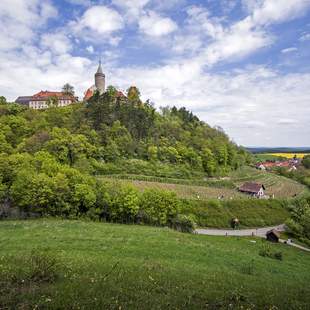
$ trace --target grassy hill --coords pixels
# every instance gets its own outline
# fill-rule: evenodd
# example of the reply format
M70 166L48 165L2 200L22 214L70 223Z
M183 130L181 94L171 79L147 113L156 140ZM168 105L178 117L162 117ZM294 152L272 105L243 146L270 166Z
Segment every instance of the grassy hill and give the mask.
M260 251L267 243L258 239L203 236L184 234L163 228L106 224L79 221L33 220L0 222L0 308L29 309L155 309L261 309L307 309L310 302L310 287L309 254L284 245L270 244L270 251L282 252L283 261L258 255Z

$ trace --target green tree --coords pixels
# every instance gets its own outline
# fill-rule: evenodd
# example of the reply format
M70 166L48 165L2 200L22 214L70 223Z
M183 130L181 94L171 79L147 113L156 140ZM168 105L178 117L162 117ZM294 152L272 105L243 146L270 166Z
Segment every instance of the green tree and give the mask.
M158 225L165 225L169 224L172 220L178 213L180 209L180 203L176 196L174 192L165 191L161 190L150 189L145 191L142 195L140 206L142 218L145 222Z
M62 91L64 94L74 96L75 93L74 88L73 86L68 83L67 83L62 87Z
M3 105L1 104L6 104L7 102L6 98L4 96L0 96L0 104Z
M209 148L204 148L201 155L202 159L202 163L204 170L209 176L213 176L216 170L216 161L212 152Z
M305 168L310 169L310 155L305 155L303 159L302 160L302 164Z

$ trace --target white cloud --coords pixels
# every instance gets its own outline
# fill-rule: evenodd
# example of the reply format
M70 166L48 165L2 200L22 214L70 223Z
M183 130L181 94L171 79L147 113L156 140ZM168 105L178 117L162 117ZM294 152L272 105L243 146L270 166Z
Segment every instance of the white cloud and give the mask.
M188 8L187 13L188 17L185 30L183 30L183 34L178 36L173 42L174 50L179 51L186 51L188 45L186 46L187 39L195 43L193 49L201 61L206 65L213 65L221 61L234 61L253 53L262 48L268 47L274 43L276 39L271 33L268 28L271 24L280 23L293 19L305 13L310 6L310 1L298 0L252 0L247 3L247 11L249 15L243 19L232 24L227 24L226 20L212 17L210 13L206 8L194 6ZM194 41L193 33L199 33L199 37L196 36Z
M310 40L310 33L305 33L298 39L301 41L306 41Z
M136 1L128 0L112 0L112 3L116 6L123 10L127 21L132 22L136 21L142 14L144 10L144 7L151 1L149 0L134 0Z
M71 40L68 37L68 36L61 32L57 32L53 33L46 33L42 35L41 40L41 44L43 48L46 48L51 50L56 54L64 54L69 52L72 48Z
M295 47L289 47L291 48L286 48L281 50L281 53L285 54L295 52L299 50Z
M20 47L23 43L32 41L35 37L36 31L50 19L57 16L57 11L48 0L38 1L40 0L1 0L0 3L0 50L8 50Z
M157 14L157 13L150 11L141 17L139 21L139 30L149 36L158 37L167 35L173 32L177 29L177 24L171 19L167 17L162 17Z
M86 49L88 52L92 54L93 52L94 54L94 48L91 44L90 46L87 46Z
M277 124L286 126L289 125L293 125L297 123L297 120L293 119L286 118L282 118L278 120L277 123Z
M80 31L86 29L97 33L103 35L108 35L123 28L124 24L123 19L120 14L116 11L112 9L105 6L93 6L86 11L78 22L75 26L76 29Z
M309 8L310 4L309 0L268 0L260 1L262 0L257 0L256 5L252 13L251 19L255 25L267 25L271 23L279 23L285 21L291 20L305 13L307 8Z

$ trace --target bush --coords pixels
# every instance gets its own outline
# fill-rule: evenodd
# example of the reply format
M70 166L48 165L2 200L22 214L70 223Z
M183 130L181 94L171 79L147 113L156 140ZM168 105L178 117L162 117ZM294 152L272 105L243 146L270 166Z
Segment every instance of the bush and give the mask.
M171 227L176 230L179 231L187 233L192 233L194 232L196 228L196 224L193 215L188 215L178 214L171 222Z
M136 188L130 185L124 185L119 189L112 192L109 208L109 215L111 220L113 221L125 223L131 223L136 221L136 217L138 213L139 209L139 194Z
M268 257L273 259L282 260L283 260L282 252L278 251L277 252L273 252L270 245L265 243L262 247L259 252L259 255L263 257Z
M167 191L151 189L145 191L142 195L140 203L140 216L142 221L146 223L158 225L166 225L172 222L172 221L176 216L179 212L180 206L180 202L175 193Z

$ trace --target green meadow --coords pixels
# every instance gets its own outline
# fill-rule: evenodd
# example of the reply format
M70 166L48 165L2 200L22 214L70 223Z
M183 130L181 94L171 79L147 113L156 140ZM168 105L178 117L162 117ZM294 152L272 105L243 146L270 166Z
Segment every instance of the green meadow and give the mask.
M0 221L0 309L291 309L309 309L310 299L310 286L309 253L280 244L270 244L260 239L246 238L218 237L184 234L165 228L130 225L109 224L71 220L40 219L24 221ZM271 253L281 253L282 260L263 256L258 253L267 248Z

